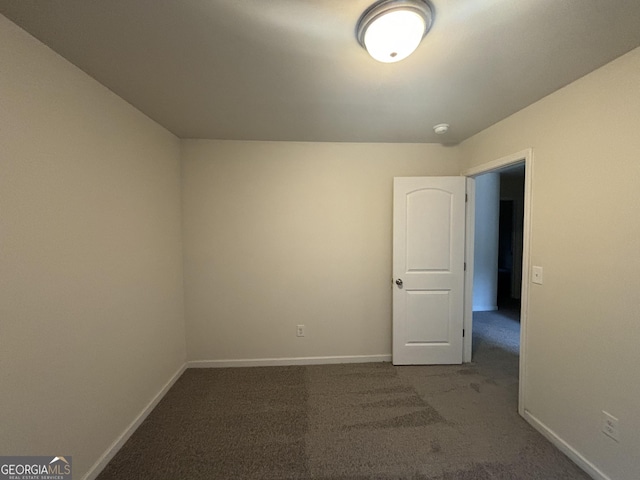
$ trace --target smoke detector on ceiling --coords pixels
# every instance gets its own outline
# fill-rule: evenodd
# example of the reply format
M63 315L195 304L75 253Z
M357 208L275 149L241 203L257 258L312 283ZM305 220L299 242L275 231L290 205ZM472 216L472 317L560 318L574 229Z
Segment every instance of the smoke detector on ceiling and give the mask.
M433 127L435 133L439 135L446 134L449 129L449 124L443 123L439 124L438 124Z

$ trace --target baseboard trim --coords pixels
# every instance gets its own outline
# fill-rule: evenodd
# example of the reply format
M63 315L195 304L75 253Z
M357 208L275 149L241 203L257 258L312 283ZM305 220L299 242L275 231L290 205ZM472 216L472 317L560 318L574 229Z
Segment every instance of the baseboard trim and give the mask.
M218 368L241 367L270 366L320 365L325 364L358 363L387 362L391 362L391 354L382 354L378 355L335 356L301 357L275 358L247 359L209 360L197 360L187 362L188 368Z
M475 304L472 308L473 313L474 312L479 311L494 311L498 310L498 306L496 305L482 305L476 306Z
M136 430L147 417L186 369L187 365L183 364L162 388L116 440L112 444L91 468L82 480L93 480L97 477Z
M524 411L524 418L531 425L577 465L595 480L612 480L576 450L526 409Z

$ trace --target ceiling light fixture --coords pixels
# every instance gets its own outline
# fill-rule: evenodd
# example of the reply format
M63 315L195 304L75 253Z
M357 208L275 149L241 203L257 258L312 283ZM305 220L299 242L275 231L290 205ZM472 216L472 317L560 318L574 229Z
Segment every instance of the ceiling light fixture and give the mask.
M413 53L431 27L433 17L431 8L425 0L382 0L373 5L362 14L357 25L357 39L373 58L381 62L388 63L400 61Z

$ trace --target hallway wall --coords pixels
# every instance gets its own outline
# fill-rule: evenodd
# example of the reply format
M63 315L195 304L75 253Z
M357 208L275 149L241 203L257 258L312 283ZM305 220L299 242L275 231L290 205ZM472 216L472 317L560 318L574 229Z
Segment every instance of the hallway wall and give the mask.
M486 173L475 178L475 226L474 249L473 311L489 311L497 309L498 280L498 249L500 190L500 175L496 173Z

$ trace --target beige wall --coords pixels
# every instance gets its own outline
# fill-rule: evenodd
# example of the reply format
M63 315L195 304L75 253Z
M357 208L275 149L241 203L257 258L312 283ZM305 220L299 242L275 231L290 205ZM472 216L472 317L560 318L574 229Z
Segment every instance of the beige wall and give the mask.
M640 477L640 414L638 408L640 393L640 220L640 49L637 49L464 142L461 147L466 169L533 146L534 157L531 261L544 267L544 285L531 285L527 344L526 409L610 477L617 480L635 480ZM619 444L600 434L601 410L606 410L620 419L621 439Z
M181 269L179 140L0 15L0 451L0 455L73 455L74 477L80 479L184 363L185 354Z
M437 145L360 144L206 141L185 140L183 144L183 212L188 353L189 360L212 360L389 354L391 350L391 292L392 180L394 176L437 175L457 175L460 169L455 150ZM306 324L306 337L295 338L296 324Z

